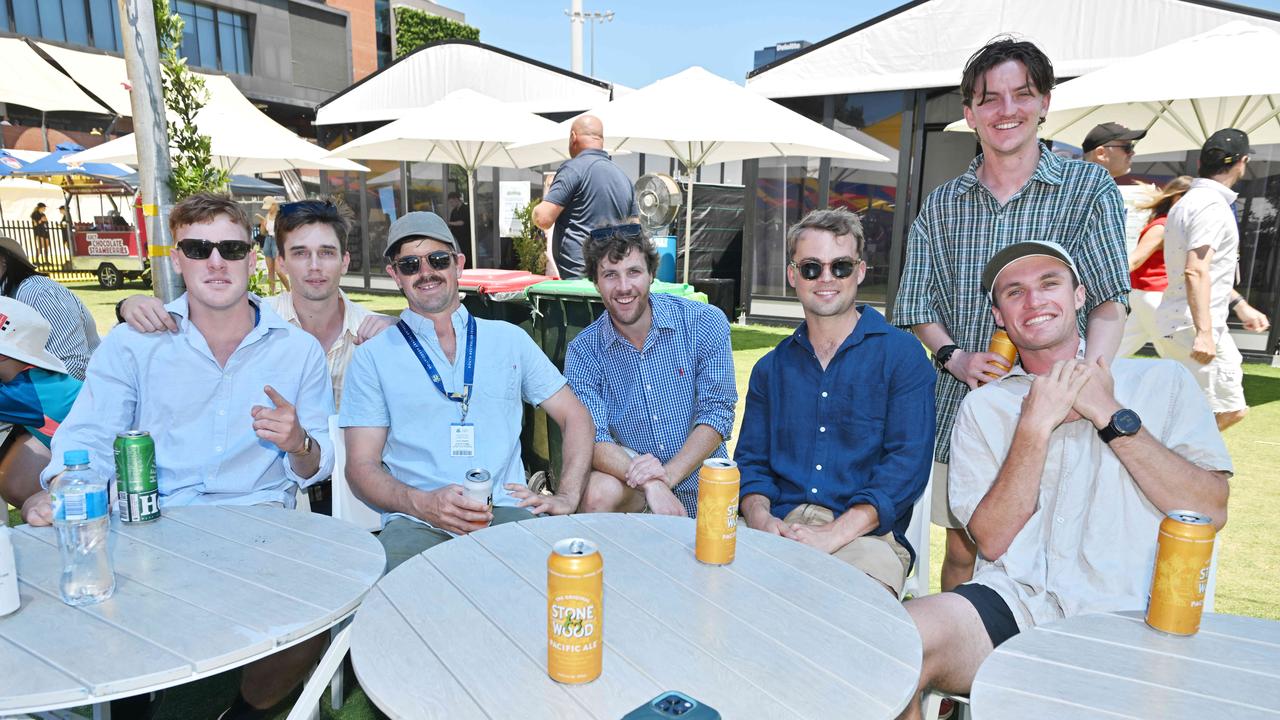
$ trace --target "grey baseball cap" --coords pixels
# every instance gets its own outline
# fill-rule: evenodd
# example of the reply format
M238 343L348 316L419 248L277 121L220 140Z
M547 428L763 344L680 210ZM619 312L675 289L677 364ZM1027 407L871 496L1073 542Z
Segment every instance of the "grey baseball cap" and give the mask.
M417 238L428 238L450 245L456 253L461 251L451 231L445 221L436 213L424 211L415 211L408 213L394 221L389 230L385 256L388 260L393 257L398 246L403 242Z
M990 297L999 274L1010 264L1025 257L1042 256L1054 258L1067 265L1078 282L1080 281L1080 275L1069 253L1060 244L1050 241L1022 241L1009 246L996 253L985 265L981 278L982 288Z

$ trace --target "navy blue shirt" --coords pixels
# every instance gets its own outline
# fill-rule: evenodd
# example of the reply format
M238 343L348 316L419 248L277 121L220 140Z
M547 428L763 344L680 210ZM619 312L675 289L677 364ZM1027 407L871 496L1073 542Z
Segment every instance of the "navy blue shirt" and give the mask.
M586 149L560 166L544 200L563 207L554 227L552 244L555 260L562 279L583 277L585 271L582 248L592 229L621 223L638 214L633 185L624 172L613 163L607 153L599 149Z
M919 341L913 335L889 325L881 314L868 306L859 306L860 320L823 371L803 325L754 365L735 457L741 471L741 495L759 494L771 500L771 512L780 519L800 504L818 504L840 515L856 504L870 504L878 511L879 523L869 534L890 533L915 556L905 536L914 504L924 491L931 470L935 420L934 392L935 372Z

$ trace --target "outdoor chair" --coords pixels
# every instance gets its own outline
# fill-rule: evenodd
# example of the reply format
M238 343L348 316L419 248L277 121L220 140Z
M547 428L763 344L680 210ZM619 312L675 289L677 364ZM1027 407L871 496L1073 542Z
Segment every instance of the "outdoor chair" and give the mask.
M363 502L350 489L345 474L346 455L344 430L338 424L338 414L329 417L329 434L334 447L334 468L331 479L332 505L333 516L374 533L381 529L381 517L379 512Z

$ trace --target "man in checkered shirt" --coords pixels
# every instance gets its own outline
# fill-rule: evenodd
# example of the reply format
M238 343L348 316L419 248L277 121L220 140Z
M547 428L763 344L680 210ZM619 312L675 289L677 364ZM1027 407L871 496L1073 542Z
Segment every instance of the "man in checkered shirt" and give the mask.
M999 355L985 351L996 327L979 280L984 265L998 250L1023 240L1053 241L1064 247L1076 261L1088 294L1078 317L1089 360L1113 358L1122 339L1130 290L1124 234L1125 214L1122 198L1108 172L1096 164L1062 159L1041 145L1036 132L1048 111L1054 75L1050 60L1034 44L1005 37L994 39L969 59L960 82L966 122L977 134L982 150L962 175L938 187L926 199L909 233L906 263L892 318L895 325L911 328L933 354L939 370L936 392L937 424L932 521L949 529L941 582L944 592L971 578L978 551L948 507L946 475L952 428L961 401L970 390L1009 369Z
M728 458L724 442L731 435L737 398L728 321L722 312L713 306L672 295L649 293L659 259L640 225L628 224L594 230L584 247L585 270L600 294L606 311L568 345L565 374L574 392L591 413L596 427L592 472L579 509L588 512L636 512L646 510L659 514L696 516L698 471L707 457Z

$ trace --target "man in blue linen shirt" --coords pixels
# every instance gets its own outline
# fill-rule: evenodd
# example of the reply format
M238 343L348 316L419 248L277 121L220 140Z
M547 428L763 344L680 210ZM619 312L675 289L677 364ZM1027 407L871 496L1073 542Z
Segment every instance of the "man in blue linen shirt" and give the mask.
M646 508L657 514L696 516L698 469L707 457L728 458L724 441L731 435L737 398L729 326L723 313L713 306L671 295L649 293L659 258L640 225L630 224L596 229L584 248L587 275L595 284L607 312L576 336L567 350L566 376L581 402L590 410L595 426L593 469L583 501L584 512L640 511Z
M855 305L857 288L866 273L862 258L864 241L858 217L843 208L813 211L788 232L788 280L795 289L806 319L793 334L760 360L753 370L736 455L741 473L740 511L751 528L787 537L828 552L860 569L899 596L915 553L905 537L913 506L928 482L934 431L934 373L920 343L906 332L893 327L872 307Z
M255 265L248 218L238 204L222 195L197 193L172 207L169 231L176 242L170 256L188 291L165 308L178 317L178 333L141 333L122 323L114 329L91 358L83 388L52 441L53 461L40 477L45 486L61 469L64 450L89 449L94 468L104 474L114 474L113 440L118 432L134 429L149 431L154 439L161 507L208 504L293 506L295 489L330 475L334 454L328 433L328 416L333 413L332 391L323 351L313 337L282 320L246 289ZM281 701L301 680L324 647L323 634L244 667L240 693L226 718L249 718ZM33 524L48 524L48 502L25 518Z
M577 509L590 463L590 417L551 362L522 330L506 322L475 319L459 302L458 283L465 259L445 221L433 212L411 212L394 222L388 233L387 270L409 302L398 325L359 346L347 371L340 423L346 430L347 476L356 495L383 511L383 528L378 537L387 553L388 570L437 544L491 524L523 520L542 513L567 514ZM564 461L556 495L533 494L527 487L521 457L522 400L542 407L561 426L564 439ZM466 496L460 484L468 469L484 468L493 476L492 511L482 502Z

